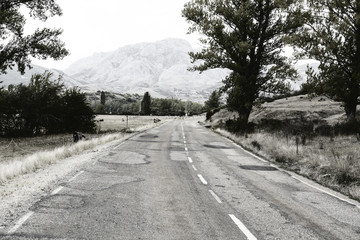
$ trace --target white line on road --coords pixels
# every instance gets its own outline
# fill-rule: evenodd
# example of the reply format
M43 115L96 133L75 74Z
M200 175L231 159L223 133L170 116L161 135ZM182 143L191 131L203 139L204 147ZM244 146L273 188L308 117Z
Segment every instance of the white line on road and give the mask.
M211 190L209 190L209 191L213 197L214 197L217 202L221 204L222 202L220 198Z
M206 180L205 180L201 174L198 174L198 176L201 182L205 185L207 185L208 184Z
M185 145L187 143L185 139L184 142Z
M197 171L197 169L193 164L192 167L194 170L195 171Z
M12 234L16 232L18 228L22 226L31 216L34 212L30 211L28 213L21 218L19 220L14 227L9 230L8 233L8 234Z
M63 188L61 185L60 187L59 187L52 192L51 195L55 195L60 192Z
M188 161L191 163L193 163L193 161L191 157L188 157Z
M239 228L246 236L248 240L257 240L257 239L246 227L239 219L232 214L229 214L229 215L231 218Z
M112 149L117 149L118 148L125 143L125 141L121 143Z
M291 177L299 181L304 184L313 188L317 190L327 194L338 199L342 201L351 204L349 205L353 205L360 209L360 206L353 203L348 200L345 199L340 197L325 190L315 186L311 184L306 182L295 176L291 175Z
M83 171L81 171L78 173L70 179L69 178L68 182L72 182L74 180L79 176L85 172Z
M269 161L265 160L264 159L249 151L248 151L238 144L232 140L227 138L226 139L237 147L244 151L245 152L263 162L269 163L267 162Z
M188 151L188 149L189 148L185 147L185 151Z

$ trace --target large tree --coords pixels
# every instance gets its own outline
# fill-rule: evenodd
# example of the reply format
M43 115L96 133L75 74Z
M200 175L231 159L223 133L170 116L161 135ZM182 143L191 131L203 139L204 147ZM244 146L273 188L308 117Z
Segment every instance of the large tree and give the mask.
M328 95L336 100L343 101L347 117L349 121L354 120L360 92L360 1L356 0L349 0L345 1L341 0L308 0L309 17L304 29L292 40L296 43L304 50L302 54L320 61L319 72L311 68L308 72L308 77L307 88L319 93Z
M198 32L204 36L201 40L204 46L203 51L189 53L193 63L202 60L192 69L200 71L217 68L226 68L232 70L224 81L223 89L228 95L227 103L229 107L239 113L239 123L246 125L255 100L263 93L281 93L289 88L284 80L297 78L296 70L292 69L286 59L281 53L285 44L283 38L297 30L302 25L301 18L301 1L295 0L193 0L185 5L182 14L191 25L189 32Z
M25 8L29 11L30 16L41 21L45 21L50 17L57 15L62 15L62 11L58 4L56 4L55 0L0 0L0 74L5 74L8 68L12 69L16 65L18 70L23 74L26 68L29 67L31 62L30 57L42 59L52 58L56 60L62 59L70 53L65 49L64 44L59 38L59 36L63 31L59 29L52 29L48 28L38 29L33 33L29 35L24 35L24 28L26 21L26 16L23 15Z

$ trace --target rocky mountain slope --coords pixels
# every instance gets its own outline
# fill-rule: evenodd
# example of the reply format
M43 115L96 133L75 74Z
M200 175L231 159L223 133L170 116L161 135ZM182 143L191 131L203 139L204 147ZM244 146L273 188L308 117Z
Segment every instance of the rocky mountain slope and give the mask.
M193 51L192 47L187 41L179 39L167 39L162 41L151 43L142 43L126 46L118 49L112 52L94 54L94 55L80 60L71 65L65 72L73 78L78 80L80 87L90 91L101 90L125 93L137 93L142 94L148 90L153 97L170 97L179 98L185 100L204 101L213 90L221 86L221 81L226 75L228 71L219 69L200 74L196 72L191 72L187 70L191 65L188 52Z

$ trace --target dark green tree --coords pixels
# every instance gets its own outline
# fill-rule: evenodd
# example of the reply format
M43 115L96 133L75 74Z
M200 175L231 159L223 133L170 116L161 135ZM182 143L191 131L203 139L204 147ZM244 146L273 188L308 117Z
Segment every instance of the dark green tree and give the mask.
M91 131L95 128L93 110L87 105L85 94L80 93L78 89L66 90L60 78L56 80L51 79L53 73L45 72L46 73L33 75L28 86L22 84L15 86L10 85L7 90L0 90L0 103L2 107L0 109L0 135L17 136L30 136L44 134L50 134L76 131Z
M208 121L211 117L220 106L220 99L221 95L219 92L219 91L214 90L209 97L209 98L206 102L205 100L205 105L204 107L206 111L206 118Z
M41 21L45 21L50 17L57 15L61 15L62 11L58 4L56 4L55 0L0 0L0 74L5 74L8 68L12 69L16 65L19 72L24 73L26 67L30 67L31 57L42 59L52 58L56 60L62 59L70 53L64 47L64 43L60 41L59 36L63 31L59 29L48 29L50 28L37 29L33 34L27 35L24 34L24 28L26 21L26 17L22 14L25 8L29 10L30 16Z
M206 101L205 102L205 106L204 106L206 111L211 111L220 107L220 99L221 95L218 91L214 90L209 97L210 98Z
M342 1L312 0L308 0L309 16L303 30L292 38L292 41L298 45L303 51L300 56L304 55L317 60L320 62L319 71L312 69L308 69L308 81L305 88L319 94L326 94L336 100L343 101L347 118L350 121L355 119L357 103L360 92L360 1L356 0Z
M227 103L229 108L239 113L238 125L246 125L255 100L263 93L281 93L290 89L285 79L295 79L297 75L295 70L291 68L286 58L280 54L285 44L283 38L297 30L302 24L301 16L302 1L293 0L193 0L185 5L182 14L191 25L189 32L198 32L204 36L201 41L205 48L200 52L191 52L190 56L193 63L201 60L192 70L204 71L216 68L225 68L232 71L224 80L224 85L222 90L228 94Z
M100 103L103 105L105 105L106 99L105 92L103 91L101 91L101 94L100 99L101 97Z
M74 89L69 89L65 91L66 92L62 95L63 107L63 116L67 116L63 118L63 124L65 132L81 131L84 132L93 132L95 127L95 120L94 122L95 117L94 113L91 108L87 103L85 93L80 92L80 90L76 88L72 88Z
M146 115L150 115L151 113L151 97L149 93L147 91L144 95L143 99L141 103L141 110L142 114Z

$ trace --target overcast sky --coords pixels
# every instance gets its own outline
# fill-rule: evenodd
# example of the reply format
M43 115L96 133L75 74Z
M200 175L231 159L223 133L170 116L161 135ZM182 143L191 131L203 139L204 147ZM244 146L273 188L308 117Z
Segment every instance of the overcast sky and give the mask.
M32 20L28 20L27 25L27 31L32 32L36 27L49 26L64 29L61 39L66 43L66 47L70 50L71 55L60 61L53 61L49 60L43 61L33 59L33 63L49 68L64 69L78 59L92 55L96 52L105 52L115 50L126 45L142 42L151 42L165 39L166 38L182 38L188 40L194 47L198 47L198 36L186 34L189 26L181 15L184 4L191 0L57 0L63 11L63 16L51 18L44 23Z

